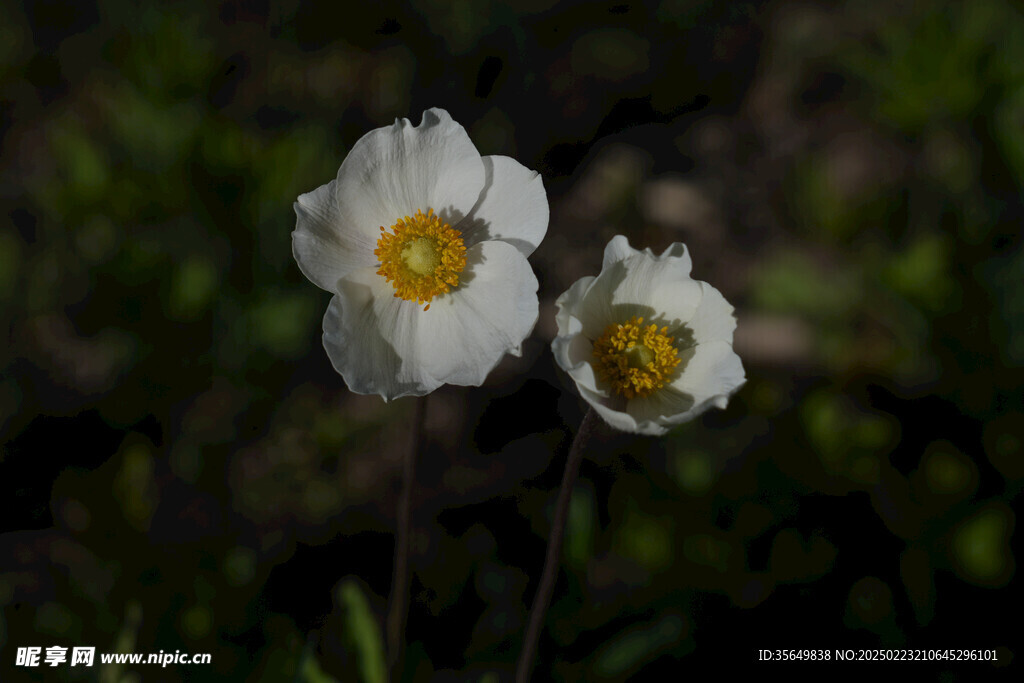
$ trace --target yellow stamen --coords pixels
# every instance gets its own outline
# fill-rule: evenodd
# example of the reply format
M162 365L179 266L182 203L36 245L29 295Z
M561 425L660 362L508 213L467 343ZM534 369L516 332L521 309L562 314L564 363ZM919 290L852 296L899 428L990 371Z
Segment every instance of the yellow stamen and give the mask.
M663 386L669 381L675 369L679 364L678 351L673 344L674 338L667 335L668 327L659 328L655 323L642 327L643 317L634 317L625 323L609 325L593 345L593 364L598 375L612 386L614 391L628 399L647 396Z
M395 297L427 304L424 310L428 310L433 297L448 292L459 284L459 274L464 270L466 263L465 254L466 250L460 232L442 222L429 208L426 214L418 210L412 218L406 216L397 220L388 234L383 226L374 253L380 261L380 269L376 272L394 285Z

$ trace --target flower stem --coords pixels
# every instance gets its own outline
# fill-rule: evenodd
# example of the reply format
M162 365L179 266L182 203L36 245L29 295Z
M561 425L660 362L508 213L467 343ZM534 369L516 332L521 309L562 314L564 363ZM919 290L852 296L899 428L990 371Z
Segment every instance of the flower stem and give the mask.
M588 408L569 451L553 520L551 533L540 583L531 608L529 623L522 651L517 665L516 676L516 683L528 683L532 670L545 617L556 583L572 491L577 477L585 445L600 420L594 408Z
M404 658L406 624L408 612L408 596L410 584L409 561L409 553L411 521L411 501L416 461L420 449L425 418L426 396L416 400L412 428L411 443L403 459L402 486L397 508L397 525L391 593L391 597L386 626L388 661L391 682L400 680Z

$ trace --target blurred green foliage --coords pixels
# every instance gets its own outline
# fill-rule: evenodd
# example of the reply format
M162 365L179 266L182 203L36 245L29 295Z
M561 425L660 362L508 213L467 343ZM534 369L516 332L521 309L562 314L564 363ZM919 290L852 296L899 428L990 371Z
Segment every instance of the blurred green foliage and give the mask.
M660 650L664 650L674 645L683 634L684 628L683 620L677 616L665 616L655 624L645 627L629 629L598 653L595 668L596 673L602 677L620 677L655 655Z
M376 617L358 584L350 581L341 585L338 590L338 597L343 606L347 616L346 633L352 640L359 659L360 679L369 683L383 683L388 680L381 629Z
M520 359L501 366L483 389L444 389L431 397L415 504L408 680L503 680L511 670L540 569L555 489L581 406L547 354L554 298L577 277L596 273L606 239L623 232L637 246L689 245L695 272L737 304L737 340L749 382L730 405L657 441L608 433L593 441L571 504L565 556L537 670L563 680L652 680L743 666L759 646L879 646L1008 645L994 614L1020 599L1013 539L1022 484L1024 325L1024 136L1024 19L1012 2L795 4L669 0L640 3L382 3L339 19L330 3L177 3L172 7L103 0L95 3L28 3L0 8L0 197L9 222L0 226L0 313L9 341L0 357L0 492L9 506L0 540L0 652L25 644L95 645L99 651L211 651L214 664L170 674L189 680L381 681L386 677L381 627L390 579L395 486L412 406L348 394L320 347L320 319L330 297L304 280L291 259L292 202L334 176L346 151L367 130L436 105L448 108L484 154L510 154L543 173L553 213L549 235L532 259L541 280L542 320ZM148 673L112 665L98 670L99 680L120 683Z
M1005 585L1014 570L1014 561L1008 545L1013 526L1014 514L1002 505L992 504L972 516L955 529L952 544L954 567L958 574L967 580L980 585L998 586Z

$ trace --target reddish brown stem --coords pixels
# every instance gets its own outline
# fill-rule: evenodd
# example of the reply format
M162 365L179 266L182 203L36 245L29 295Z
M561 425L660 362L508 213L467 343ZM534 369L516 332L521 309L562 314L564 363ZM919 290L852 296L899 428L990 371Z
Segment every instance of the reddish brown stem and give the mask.
M589 408L570 448L556 505L548 547L540 583L531 608L529 623L520 657L517 665L516 678L517 683L528 683L533 668L539 641L548 607L555 587L559 569L564 537L572 491L577 477L585 445L600 420L594 408Z

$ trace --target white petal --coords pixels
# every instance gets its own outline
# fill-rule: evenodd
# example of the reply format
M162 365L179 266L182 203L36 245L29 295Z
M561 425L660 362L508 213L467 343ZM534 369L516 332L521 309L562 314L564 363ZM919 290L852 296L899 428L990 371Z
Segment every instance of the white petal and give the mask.
M336 292L337 280L353 269L372 265L376 260L374 254L376 236L372 239L361 233L344 230L337 202L337 181L332 181L311 192L300 195L294 204L297 220L292 236L293 255L301 271L311 282L328 291Z
M323 321L323 344L333 366L353 392L360 394L378 394L386 400L408 395L417 396L427 394L439 386L440 382L427 375L403 371L404 362L395 347L386 337L394 335L397 331L409 328L418 308L414 303L391 297L394 288L371 270L365 269L353 272L339 283L339 294L333 297Z
M610 240L605 249L603 259L602 270L609 268L611 265L632 256L642 253L632 248L629 244L628 239L623 235L616 235Z
M691 396L668 386L649 396L630 400L626 410L636 422L641 433L665 433L670 427L693 419L706 410L707 405L697 406Z
M337 178L338 186L339 218L345 230L369 235L375 243L381 227L389 228L399 218L431 208L452 226L467 215L476 203L484 186L485 176L483 161L462 126L452 120L445 110L431 109L424 112L421 126L413 127L407 119L396 120L394 125L373 130L357 141L339 169Z
M513 245L525 256L529 256L539 245L547 230L549 218L549 208L546 194L540 174L527 168L512 158L504 156L485 156L483 160L485 172L485 185L478 202L469 215L458 225L453 226L462 231L467 247L484 240L501 240Z
M557 363L576 383L581 390L585 388L599 396L605 397L609 396L608 388L599 383L595 370L590 362L593 351L593 344L581 334L572 334L564 336L558 336L552 343L552 350ZM573 325L578 328L579 322L573 318Z
M692 262L687 249L683 243L676 242L667 247L658 258L665 260L676 260L680 261L680 267L684 269L688 275L692 269Z
M556 300L556 322L559 336L552 341L552 350L557 363L581 388L585 387L599 396L605 397L609 396L607 388L600 387L593 367L590 362L593 354L593 342L582 334L582 323L576 316L584 294L595 280L595 276L588 276L578 280Z
M538 317L537 281L526 259L513 246L500 242L485 242L467 251L467 268L460 277L460 285L450 293L435 298L426 312L421 305L393 297L393 286L371 268L352 272L339 283L339 296L333 299L324 322L324 344L334 366L355 393L379 394L388 399L406 395L423 395L446 383L464 385L480 385L506 352L518 354L522 340L532 331Z
M700 303L693 317L686 325L695 343L700 344L715 341L723 341L731 344L737 323L732 305L728 303L719 291L707 283L699 282L703 292Z
M692 271L692 263L685 245L679 242L673 243L659 256L655 256L648 247L641 251L634 249L629 245L628 238L622 235L616 235L609 242L604 252L602 270L619 261L645 253L650 259L675 259L680 261L679 268L684 269L687 275Z
M690 262L683 246L677 243L659 257L640 252L607 265L583 296L577 316L582 322L584 335L595 340L609 324L624 322L634 316L669 327L670 334L692 318L701 300L702 292L700 284L689 277Z
M681 410L685 411L690 404L686 396L672 397L664 397L657 402L657 410L644 405L645 399L635 399L627 400L619 396L609 396L598 393L581 384L576 383L581 395L600 415L607 423L618 430L652 436L664 435L673 425L686 421L668 411L668 418L663 408L674 403Z
M445 383L467 386L480 385L506 353L520 355L522 341L531 333L538 319L539 309L537 294L538 282L526 258L511 245L498 241L487 241L474 246L466 251L467 268L460 277L460 286L448 294L434 299L429 310L419 317L418 338L425 347L436 349L438 353L422 362L431 366L433 375Z
M635 419L626 412L624 399L616 397L603 397L588 389L580 387L581 396L595 409L605 422L614 428L623 431L635 433L649 433L640 431Z
M674 426L693 420L713 406L725 408L729 397L741 387L745 380L741 362L728 343L715 342L690 349L684 371L676 381L647 397L626 400L616 396L604 396L579 383L580 395L612 426L623 431L654 436L662 435Z
M592 276L586 276L573 283L556 301L556 323L559 336L577 333L570 330L570 319L576 318L578 309L581 303L584 294L596 278Z
M681 373L672 384L646 397L633 399L629 402L628 411L640 425L651 422L668 427L692 420L712 407L725 408L729 397L745 383L745 376L741 361L730 344L723 342L712 342L694 347L686 360Z
M686 361L686 366L671 386L679 391L692 395L698 404L704 401L723 397L727 399L745 383L745 374L741 360L729 342L713 341L696 346L694 355Z

